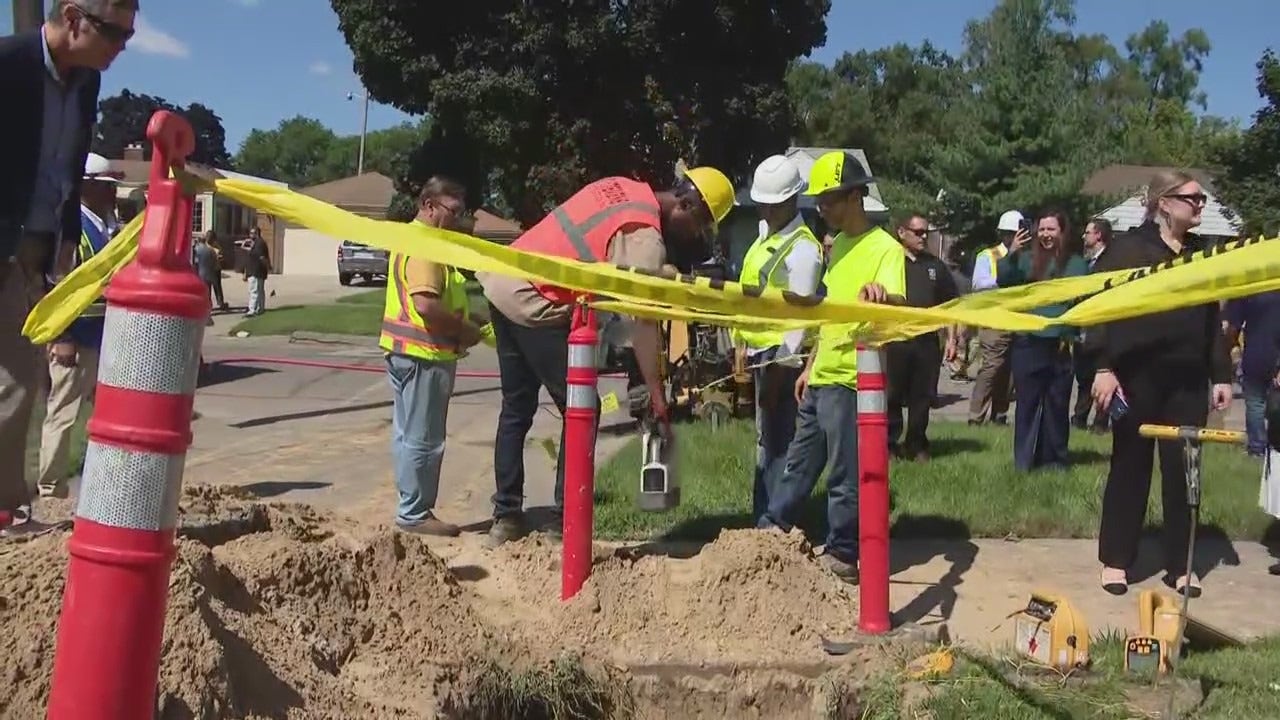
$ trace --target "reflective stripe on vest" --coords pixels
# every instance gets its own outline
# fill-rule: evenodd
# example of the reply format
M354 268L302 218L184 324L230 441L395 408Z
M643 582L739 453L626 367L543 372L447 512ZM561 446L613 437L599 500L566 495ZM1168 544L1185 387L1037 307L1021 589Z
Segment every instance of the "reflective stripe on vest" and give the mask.
M77 250L77 266L86 262L107 245L108 237L82 209L80 214L82 231ZM106 299L100 296L82 312L79 317L90 318L104 317L106 310Z
M457 344L454 338L434 335L414 306L412 298L407 291L405 272L409 257L395 254L391 259L379 345L384 351L429 360L451 360L457 358ZM465 288L465 279L456 269L445 267L445 282L439 297L452 312L466 320L468 305Z
M992 280L997 282L998 278L998 263L1008 252L1008 248L1002 243L987 249L980 252L977 257L979 260L984 257L989 258Z
M821 258L822 245L804 223L787 236L773 235L756 241L748 250L744 257L739 281L744 286L776 288L786 290L787 284L780 278L775 278L775 273L785 262L787 257L799 242L811 242L818 251ZM786 333L781 331L751 331L734 329L732 333L735 343L754 349L765 349L781 345Z
M588 185L523 234L510 246L516 249L591 263L605 260L610 242L620 229L629 225L641 225L661 229L659 204L651 187L637 181L617 177L603 179ZM547 299L559 304L572 303L576 294L566 289L534 283L535 289Z

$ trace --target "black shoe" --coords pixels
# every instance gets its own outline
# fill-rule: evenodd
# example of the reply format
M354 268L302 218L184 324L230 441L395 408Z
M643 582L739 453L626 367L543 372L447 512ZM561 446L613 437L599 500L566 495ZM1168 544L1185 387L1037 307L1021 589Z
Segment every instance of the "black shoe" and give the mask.
M998 415L991 418L991 422L992 424L1004 426L1008 424L1008 415Z

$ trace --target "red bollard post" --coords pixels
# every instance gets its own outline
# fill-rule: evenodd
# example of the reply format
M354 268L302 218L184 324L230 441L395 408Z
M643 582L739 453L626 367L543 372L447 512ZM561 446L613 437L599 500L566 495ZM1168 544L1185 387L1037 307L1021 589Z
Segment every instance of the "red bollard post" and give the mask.
M185 119L163 110L154 114L146 129L153 148L148 204L136 259L117 274L106 291L107 307L95 406L88 427L89 440L74 527L69 544L70 557L58 630L48 716L49 720L132 720L153 717L175 531L186 453L192 438L190 425L202 337L209 308L208 292L190 267L192 200L169 175L170 165L181 166L194 147L194 131Z
M859 346L857 352L857 412L859 468L859 629L867 634L883 634L891 629L889 602L889 464L886 386L881 354L878 349Z
M578 304L574 310L568 342L567 398L564 416L564 509L562 555L562 600L569 600L578 593L591 573L592 555L596 415L598 411L597 324L594 312L584 304Z

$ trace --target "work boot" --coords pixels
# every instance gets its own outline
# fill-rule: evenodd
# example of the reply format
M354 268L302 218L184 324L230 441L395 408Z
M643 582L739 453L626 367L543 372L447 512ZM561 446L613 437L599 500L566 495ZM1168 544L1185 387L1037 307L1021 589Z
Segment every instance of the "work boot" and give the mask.
M37 528L38 524L33 521L31 505L27 504L10 511L0 510L0 537L9 537L27 533Z
M511 515L498 518L494 520L489 530L486 545L491 548L495 548L510 541L518 539L524 534L523 519L521 515Z
M423 520L412 524L397 524L400 530L409 533L432 536L445 537L457 537L460 533L460 527L441 520L432 514L428 514Z
M856 564L848 563L836 557L829 554L825 554L821 556L821 563L839 579L847 583L856 585L859 581L859 573Z
M563 539L563 516L559 514L555 514L552 518L547 521L541 528L542 533L550 540L554 542L561 542Z

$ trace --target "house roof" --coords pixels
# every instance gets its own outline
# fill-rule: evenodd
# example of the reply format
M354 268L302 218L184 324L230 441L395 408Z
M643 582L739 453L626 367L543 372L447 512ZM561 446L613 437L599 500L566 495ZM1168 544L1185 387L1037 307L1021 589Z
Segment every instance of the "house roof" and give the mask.
M1165 166L1153 166L1114 164L1099 169L1087 180L1082 189L1084 193L1094 195L1128 195L1143 192L1150 180L1156 173L1178 169ZM1210 173L1202 169L1190 168L1184 170L1199 182L1207 192L1214 192Z
M802 178L808 179L815 161L824 154L834 151L842 151L853 155L874 178L874 174L863 149L851 148L791 147L783 154L795 162L799 169ZM872 183L869 187L869 195L864 200L864 209L868 212L884 212L888 210L884 203L877 183ZM748 184L737 191L736 204L750 206L755 204L749 197L750 188ZM812 196L801 196L800 207L813 207L815 202Z
M396 194L393 179L377 172L368 172L363 174L340 179L302 189L301 193L330 204L352 211L362 211L382 216ZM486 238L514 238L521 234L522 228L517 224L480 208L474 213L475 223L471 233Z
M122 175L121 185L136 187L148 184L150 176L151 162L147 160L129 160L120 159L108 161L109 169ZM286 183L227 170L192 162L186 164L186 169L197 176L207 180L226 179L233 179L247 181L279 187L287 187Z
M1084 185L1083 192L1088 194L1127 197L1123 201L1102 212L1098 216L1110 221L1117 232L1124 232L1140 225L1145 217L1144 198L1147 185L1154 174L1171 168L1158 166L1110 165L1096 172ZM1200 225L1195 229L1198 234L1213 237L1235 237L1243 230L1238 220L1216 199L1209 172L1195 168L1185 170L1204 188L1207 198Z

